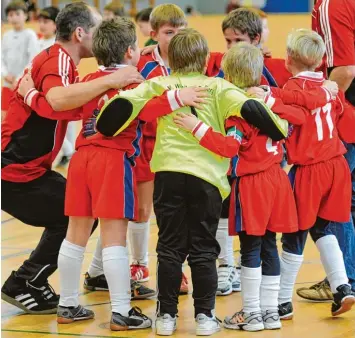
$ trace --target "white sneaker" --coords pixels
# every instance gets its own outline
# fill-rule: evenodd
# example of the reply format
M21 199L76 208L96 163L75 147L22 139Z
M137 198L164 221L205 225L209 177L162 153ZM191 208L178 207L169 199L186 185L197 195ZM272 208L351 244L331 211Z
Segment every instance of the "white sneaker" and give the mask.
M195 320L196 322L196 335L199 336L209 336L221 330L221 327L218 320L215 316L211 317L209 317L204 314L198 314Z
M176 329L176 316L172 318L170 314L165 314L162 316L158 316L156 319L155 324L156 334L158 335L165 336L169 336L173 334Z
M236 330L255 331L259 331L264 330L264 325L262 316L261 312L257 312L247 313L242 310L232 315L234 316L227 316L224 320L224 327L228 329Z
M241 268L235 267L235 273L234 278L232 282L232 291L235 292L240 292L241 290Z
M230 294L233 292L233 288L232 284L235 277L236 271L236 269L232 266L224 265L220 265L218 268L218 286L216 295L219 296L225 296Z
M264 328L270 330L276 329L280 329L282 326L280 319L279 314L277 310L267 310L264 312L263 310L262 315L264 326Z

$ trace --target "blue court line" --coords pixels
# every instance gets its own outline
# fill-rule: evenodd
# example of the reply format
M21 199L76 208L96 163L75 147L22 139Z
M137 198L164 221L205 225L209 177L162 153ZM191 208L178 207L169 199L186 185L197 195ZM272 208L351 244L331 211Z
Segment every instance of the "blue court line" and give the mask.
M4 220L1 221L1 223L2 225L7 223L15 219L16 218L12 217L11 218Z

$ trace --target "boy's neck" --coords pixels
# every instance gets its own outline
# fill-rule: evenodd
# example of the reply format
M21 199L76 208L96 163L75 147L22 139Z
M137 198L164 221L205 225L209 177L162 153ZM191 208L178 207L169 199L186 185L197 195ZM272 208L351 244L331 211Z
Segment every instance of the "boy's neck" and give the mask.
M297 76L299 74L303 72L315 72L315 69L314 68L302 67L293 67L291 71L291 72L293 76Z
M169 65L168 54L163 52L161 48L159 48L159 53L164 63L164 64L168 69L169 67Z
M19 32L24 30L25 26L26 25L22 25L17 27L14 26L14 31Z

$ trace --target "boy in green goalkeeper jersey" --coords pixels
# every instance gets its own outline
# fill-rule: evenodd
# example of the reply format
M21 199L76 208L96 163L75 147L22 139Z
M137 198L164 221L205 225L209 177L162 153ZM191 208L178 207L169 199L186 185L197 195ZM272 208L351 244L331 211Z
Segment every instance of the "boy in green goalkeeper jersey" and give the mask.
M178 299L182 271L181 266L187 256L191 270L194 289L193 293L196 323L196 335L209 335L221 330L214 313L217 282L216 260L220 251L219 245L215 238L221 210L222 200L228 196L230 189L226 176L229 166L229 160L221 157L200 146L198 140L189 132L180 129L173 121L176 112L158 119L157 137L151 164L152 171L156 173L154 191L154 209L159 230L157 247L158 259L158 299L156 329L157 335L171 335L175 330ZM209 95L195 112L200 120L225 135L224 121L231 116L241 116L266 132L275 139L281 139L287 135L287 123L276 116L260 101L248 98L244 92L225 80L218 78L209 78L203 75L207 62L209 53L206 40L196 30L186 29L177 34L171 41L169 47L169 62L172 72L172 76L155 78L142 84L135 89L123 92L106 103L98 116L97 129L106 136L115 136L139 115L141 109L149 99L171 89L199 86L208 88ZM180 108L178 95L172 95L173 91L168 91L170 105L179 112L192 112L190 107ZM127 121L119 117L125 115L127 108L132 114Z

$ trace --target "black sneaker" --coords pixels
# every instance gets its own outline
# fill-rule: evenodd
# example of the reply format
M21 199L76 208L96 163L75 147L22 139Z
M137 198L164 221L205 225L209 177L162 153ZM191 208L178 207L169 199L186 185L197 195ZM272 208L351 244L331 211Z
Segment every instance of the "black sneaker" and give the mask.
M134 300L145 299L153 297L157 294L156 293L154 290L147 287L131 279L131 299Z
M62 157L58 164L58 167L65 167L69 162L71 158L72 157L66 156L62 156Z
M85 289L91 291L108 291L108 286L107 281L104 274L94 277L90 277L90 276L88 272L85 274L84 287Z
M57 317L57 322L60 324L69 324L74 322L75 321L86 320L94 318L95 315L94 312L81 306L81 305L76 306L78 307L68 307L58 306Z
M281 320L291 320L293 317L293 307L292 302L287 302L278 305L278 310L279 316Z
M26 280L16 277L14 270L1 288L1 298L5 301L17 307L30 314L52 314L57 312L59 297L55 293L48 283L46 285L39 288L32 285Z
M121 314L113 312L111 318L110 327L112 331L122 331L134 329L141 329L150 328L152 325L152 320L143 314L140 308L134 306L129 312L129 316L127 317L121 315Z
M355 297L351 289L350 285L346 284L344 284L337 287L337 293L333 294L334 299L331 310L333 316L336 316L346 312L350 310L355 303Z
M96 277L92 277L87 273L85 273L84 288L91 291L108 291L108 286L106 278L103 274ZM133 300L146 299L155 296L156 292L153 290L131 279L131 299Z

